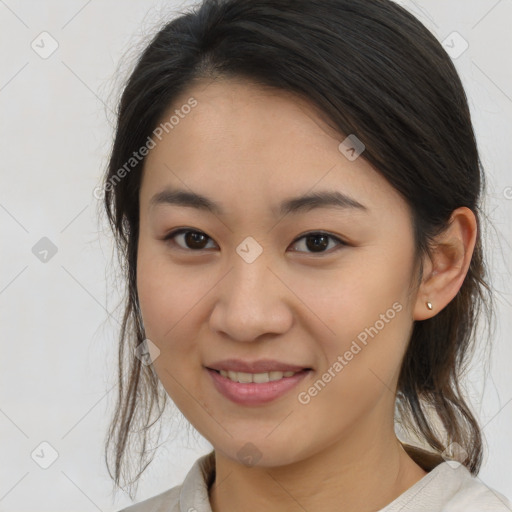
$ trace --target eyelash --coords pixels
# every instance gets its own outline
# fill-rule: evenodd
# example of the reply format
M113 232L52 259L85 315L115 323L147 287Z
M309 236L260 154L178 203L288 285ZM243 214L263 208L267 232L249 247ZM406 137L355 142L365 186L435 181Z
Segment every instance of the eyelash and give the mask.
M333 250L332 248L327 250L316 253L314 252L307 252L307 254L329 254L341 248L341 247L349 245L338 237L326 232L318 231L312 231L302 235L295 240L292 245L294 245L301 239L316 235L325 236L338 243L338 247ZM213 240L201 231L185 228L180 228L167 234L163 240L167 243L176 243L173 239L181 234L188 233L194 233L204 235L210 240ZM178 246L178 248L184 250L184 251L199 252L205 251L207 249L189 249ZM304 252L302 251L292 251L295 252Z

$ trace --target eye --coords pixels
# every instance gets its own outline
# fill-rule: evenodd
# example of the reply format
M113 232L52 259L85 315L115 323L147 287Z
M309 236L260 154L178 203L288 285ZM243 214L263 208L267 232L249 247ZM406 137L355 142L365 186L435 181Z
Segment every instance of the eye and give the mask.
M164 239L164 241L178 245L181 249L188 250L199 251L207 249L206 242L210 240L214 241L204 233L200 231L184 228L180 228L169 233ZM295 241L293 246L299 245L299 241L304 240L306 249L308 249L313 253L320 253L327 252L326 249L329 245L329 240L336 242L339 247L349 245L337 237L323 232L311 232L301 236ZM293 249L293 252L302 252L299 250ZM181 245L177 240L181 240Z
M339 238L324 232L312 232L304 235L297 239L298 240L294 243L298 245L298 241L302 240L306 240L305 247L313 253L320 253L329 252L325 250L329 245L329 239L335 241L341 246L345 246L349 244L347 244ZM301 252L299 251L294 251L295 252Z
M164 238L164 242L165 241L176 244L181 248L185 250L190 249L197 251L205 249L205 242L210 238L204 233L200 231L185 228L181 228L171 232ZM182 245L173 239L182 240Z

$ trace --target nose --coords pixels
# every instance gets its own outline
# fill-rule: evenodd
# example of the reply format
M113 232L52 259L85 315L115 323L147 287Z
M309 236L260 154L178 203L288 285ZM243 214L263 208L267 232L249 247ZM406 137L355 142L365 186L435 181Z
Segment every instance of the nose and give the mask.
M221 281L216 288L215 304L210 319L210 327L214 332L221 333L236 341L247 342L253 341L265 335L283 334L289 330L293 323L292 301L293 294L280 278L278 271L270 266L265 258L261 256L250 264L246 262L237 255L232 269Z

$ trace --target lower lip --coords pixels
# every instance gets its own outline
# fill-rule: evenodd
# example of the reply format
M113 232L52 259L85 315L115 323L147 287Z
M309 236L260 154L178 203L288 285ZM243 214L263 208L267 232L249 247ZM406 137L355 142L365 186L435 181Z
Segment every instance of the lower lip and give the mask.
M290 377L284 377L278 380L265 383L243 383L235 382L225 377L213 370L206 368L212 379L217 390L224 396L234 402L241 405L258 405L267 403L280 397L292 389L303 379L309 374L311 370L304 370L295 374Z

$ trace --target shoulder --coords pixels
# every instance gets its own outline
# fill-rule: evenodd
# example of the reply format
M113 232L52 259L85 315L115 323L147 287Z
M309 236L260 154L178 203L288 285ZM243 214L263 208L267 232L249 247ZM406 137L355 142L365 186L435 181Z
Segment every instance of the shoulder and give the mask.
M444 509L446 512L473 511L479 511L483 510L490 512L508 512L512 511L512 503L502 494L488 486L480 479L471 475L467 469L463 467L453 469L451 467L449 471L461 472L459 476L454 476L460 483L457 492L447 501Z
M379 512L507 512L512 512L512 504L506 497L488 486L477 477L473 476L465 466L452 461L445 461L437 466L399 497Z
M168 490L150 498L125 508L117 512L180 512L179 507L179 501L182 485L178 485Z
M208 492L209 488L215 477L215 451L211 452L198 458L193 465L186 476L182 484L176 486L150 498L120 510L117 512L180 512L183 510L194 510L197 512L211 512Z
M408 491L393 503L405 506L402 512L409 510L408 506L417 507L425 507L415 510L441 510L445 512L468 512L484 510L490 512L512 512L512 503L502 494L486 485L480 478L473 476L465 466L453 461L446 461L438 454L432 453L411 445L403 444L404 448L409 454L428 474ZM394 510L391 506L389 510Z

